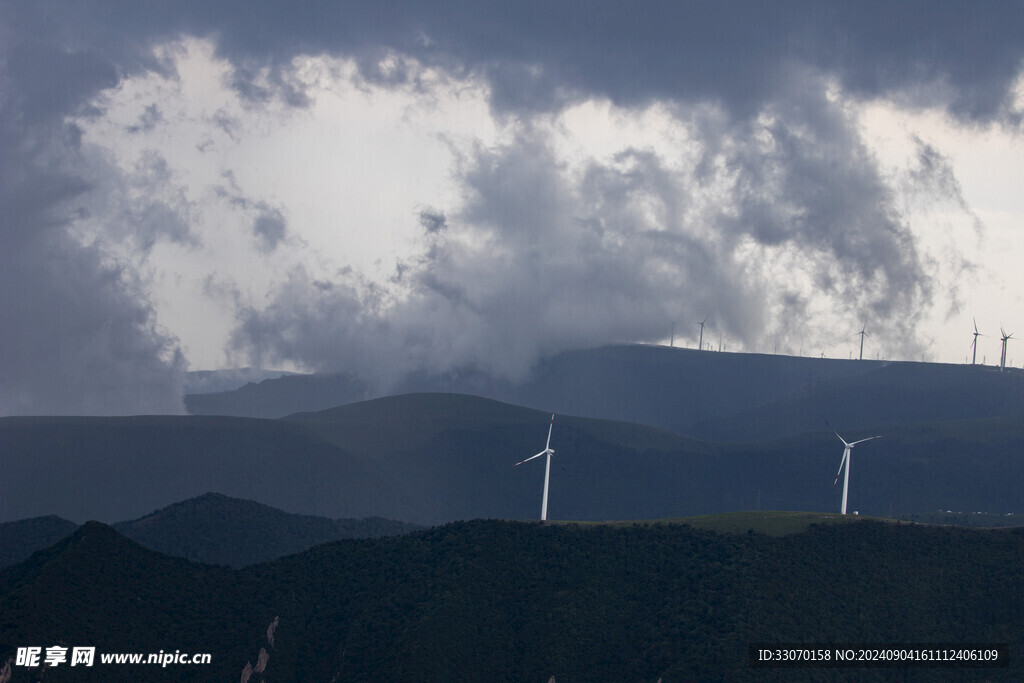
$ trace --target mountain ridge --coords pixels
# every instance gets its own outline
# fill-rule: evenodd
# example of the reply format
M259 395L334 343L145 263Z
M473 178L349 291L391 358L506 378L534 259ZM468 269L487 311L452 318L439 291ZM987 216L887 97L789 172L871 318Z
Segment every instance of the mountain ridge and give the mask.
M516 383L471 370L437 375L419 374L408 376L385 391L351 375L292 376L248 386L233 392L185 396L186 406L191 414L211 414L283 417L391 395L431 392L462 393L550 412L642 424L705 440L736 441L794 436L822 428L825 418L849 429L868 429L895 422L921 422L1024 414L1024 374L1013 368L1001 373L992 367L899 361L843 360L741 353L725 353L642 345L624 345L561 353L541 360L526 378Z
M120 534L151 550L205 564L229 566L235 568L272 560L324 543L347 538L369 538L407 533L422 529L422 526L380 518L338 519L292 514L252 501L243 500L210 492L151 512L137 519L114 523L111 527ZM12 565L74 533L81 526L55 516L50 516L0 524L1 567Z
M133 418L9 418L0 420L0 476L11 488L0 507L10 520L53 513L69 519L131 520L172 503L213 491L300 514L332 518L380 517L427 525L472 518L530 519L538 517L544 468L540 461L513 469L513 464L541 449L546 438L550 413L468 396L418 394L386 398L278 420L204 416ZM758 509L837 510L841 489L831 488L843 446L823 422L820 431L766 441L706 442L641 425L558 414L550 443L556 454L551 475L550 518L571 520L648 519ZM888 517L956 509L1018 515L1024 510L1024 464L1017 455L1024 446L1024 421L1014 416L895 425L881 433L886 437L857 448L850 486L850 510ZM834 418L830 424L850 441L881 432L854 429Z

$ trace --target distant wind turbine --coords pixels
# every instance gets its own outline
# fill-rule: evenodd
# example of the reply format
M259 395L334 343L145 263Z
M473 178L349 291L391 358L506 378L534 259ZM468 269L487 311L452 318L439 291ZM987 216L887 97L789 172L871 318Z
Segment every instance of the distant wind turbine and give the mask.
M862 330L858 333L861 337L860 347L859 360L863 360L863 352L864 338L869 335L866 334L866 322L862 326Z
M973 352L972 355L972 365L976 364L977 337L982 336L986 336L979 332L976 323L976 321L973 317L972 320L974 323L974 329L972 345Z
M543 491L543 495L541 513L541 521L546 521L547 515L549 480L551 460L554 450L550 448L550 442L555 414L552 413L546 445L544 450L535 455L517 463L513 466L517 466L543 455L547 456Z
M703 320L699 322L693 324L698 324L700 327L699 350L703 350L703 342L702 344L704 327L708 316L706 316Z
M850 458L852 450L856 444L882 437L876 436L870 437L850 443L846 442L836 431L832 432L844 443L844 451L840 466L833 485L834 488L841 473L845 470L841 512L844 516L847 512L848 488L850 468Z
M1002 335L1002 348L1000 364L1000 372L1004 371L1006 362L1007 342L1014 337L1012 333L1008 334L1000 326L1000 331Z

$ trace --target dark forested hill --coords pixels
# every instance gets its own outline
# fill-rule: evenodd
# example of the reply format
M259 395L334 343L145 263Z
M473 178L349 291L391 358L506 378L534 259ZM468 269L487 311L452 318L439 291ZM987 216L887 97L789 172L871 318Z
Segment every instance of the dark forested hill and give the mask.
M301 551L316 545L344 538L366 538L403 534L422 528L416 525L379 518L333 520L321 517L291 514L251 501L241 500L214 493L208 494L169 506L136 520L117 523L113 529L146 547L170 555L208 563L238 567L274 559Z
M293 376L251 384L232 392L185 396L190 413L267 417L279 417L303 411L316 411L379 396L418 392L446 392L470 394L542 410L553 410L578 416L633 422L713 441L743 441L782 438L822 429L824 416L851 429L869 429L896 424L1024 415L1024 374L1015 368L1002 373L991 367L908 362L857 361L739 353L722 353L630 344L561 353L542 360L523 381L511 382L473 372L407 377L394 386L375 389L352 375Z
M45 516L0 523L0 567L10 566L25 559L38 549L48 547L74 532L79 525L55 515Z
M401 537L331 543L294 556L237 571L195 565L144 550L101 524L88 524L54 548L0 574L0 668L17 646L63 644L97 646L97 652L210 652L211 665L155 667L98 666L89 672L58 667L45 671L44 680L108 680L135 675L146 680L236 680L263 648L267 655L264 678L277 681L382 680L665 680L1019 680L1024 673L1024 590L1024 535L1019 531L985 531L863 522L812 527L806 532L774 538L755 533L724 535L674 524L630 525L567 525L480 521L455 524ZM940 669L758 670L747 666L747 646L752 642L831 643L1010 643L1010 668L978 671ZM14 666L15 681L35 679L35 673Z
M371 538L409 533L421 529L418 525L375 517L359 519L336 519L292 514L251 501L237 499L214 493L207 494L168 506L136 520L116 523L114 529L145 547L169 555L206 563L238 567L279 558L324 543L345 538ZM0 524L0 568L12 565L72 534L79 525L56 516L48 516Z

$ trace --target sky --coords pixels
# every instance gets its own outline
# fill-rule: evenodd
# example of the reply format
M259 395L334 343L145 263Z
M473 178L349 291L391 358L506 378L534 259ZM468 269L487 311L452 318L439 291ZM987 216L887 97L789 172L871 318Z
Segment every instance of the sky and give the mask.
M979 362L998 362L1001 327L1024 338L1024 2L785 2L266 2L0 2L0 415L181 413L183 372L246 366L359 374L383 389L406 373L473 368L514 380L524 377L539 358L559 351L630 342L696 347L703 319L705 343L715 350L856 358L864 329L864 358L969 363L977 323ZM1010 364L1024 364L1016 335L1007 348Z

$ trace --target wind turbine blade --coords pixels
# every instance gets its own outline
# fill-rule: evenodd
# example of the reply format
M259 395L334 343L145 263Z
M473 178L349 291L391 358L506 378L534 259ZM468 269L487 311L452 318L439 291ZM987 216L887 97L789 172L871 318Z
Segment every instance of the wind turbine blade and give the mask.
M552 413L551 420L549 426L549 431L546 444L545 451L549 450L550 445L550 441L555 415L556 414Z
M847 445L851 447L857 444L867 441L875 439L882 438L881 436L875 436L871 437L856 441Z
M844 453L834 482L833 487L835 487L841 474L846 461L849 454L849 448L844 449Z
M521 461L512 466L517 466L536 458L546 454L549 451L545 450L535 455Z
M847 443L838 433L833 430L833 433L843 442L845 446L849 446L852 444Z

